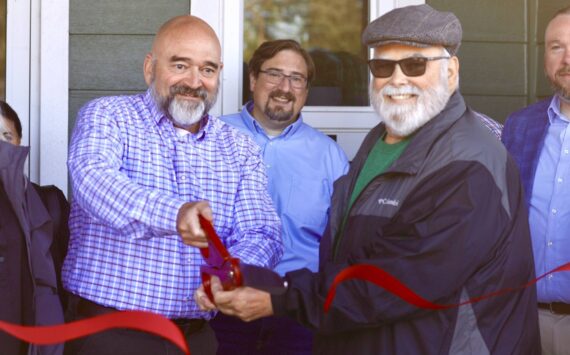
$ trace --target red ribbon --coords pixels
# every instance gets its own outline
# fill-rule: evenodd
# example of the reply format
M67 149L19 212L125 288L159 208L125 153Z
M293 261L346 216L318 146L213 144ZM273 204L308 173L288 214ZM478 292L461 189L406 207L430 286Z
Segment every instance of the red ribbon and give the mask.
M184 337L178 327L168 319L160 315L148 312L138 311L125 311L107 314L77 321L71 323L47 326L22 326L0 321L0 329L21 340L38 345L47 345L60 343L114 328L128 328L143 331L163 337L174 344L182 350L187 355L191 355Z
M405 301L419 308L431 309L435 310L452 308L494 297L529 287L548 275L554 273L562 271L570 271L570 263L567 263L546 273L524 285L518 287L502 289L482 296L472 298L459 304L452 304L444 305L433 303L423 298L410 289L396 278L381 268L371 265L364 264L351 266L341 271L335 278L326 298L324 306L325 312L328 312L336 293L337 286L342 282L353 279L357 279L371 282L393 294Z

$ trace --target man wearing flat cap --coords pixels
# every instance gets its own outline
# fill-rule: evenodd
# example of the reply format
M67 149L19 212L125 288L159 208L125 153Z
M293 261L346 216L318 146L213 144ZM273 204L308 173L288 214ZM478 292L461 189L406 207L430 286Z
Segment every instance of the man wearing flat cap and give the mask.
M398 8L373 21L363 32L363 42L375 50L369 64L373 77L370 87L370 99L382 122L369 133L352 163L349 173L335 182L329 225L321 243L319 273L304 269L285 274L286 290L283 294L271 294L246 287L224 292L216 285L215 304L206 301L199 304L206 309L216 307L225 313L249 320L272 314L291 317L316 331L314 353L333 354L539 354L540 350L535 287L521 287L534 279L534 266L525 204L516 166L504 148L466 104L458 89L459 60L456 55L461 42L461 24L453 13L437 11L426 5ZM387 272L424 299L442 305L464 305L437 310L418 307L367 281L355 279L339 284L330 310L325 314L323 307L327 293L339 271L358 264L371 265ZM475 298L504 290L511 288L510 292L470 303Z

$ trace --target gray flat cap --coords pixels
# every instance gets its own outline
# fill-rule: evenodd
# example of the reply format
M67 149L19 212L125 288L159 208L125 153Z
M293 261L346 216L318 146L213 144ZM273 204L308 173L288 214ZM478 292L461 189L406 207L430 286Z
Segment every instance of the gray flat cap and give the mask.
M398 8L391 11L376 19L367 26L362 35L362 42L369 47L376 47L388 44L400 44L421 47L427 47L435 45L440 45L445 47L451 55L456 55L458 49L461 43L462 33L462 28L458 18L452 12L441 12L434 9L428 5L419 5Z

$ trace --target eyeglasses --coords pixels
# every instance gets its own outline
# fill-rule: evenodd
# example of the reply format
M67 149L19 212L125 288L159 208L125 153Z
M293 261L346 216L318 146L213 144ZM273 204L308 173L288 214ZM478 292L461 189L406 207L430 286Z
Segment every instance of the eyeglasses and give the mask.
M423 76L426 70L427 62L431 61L451 58L447 56L440 56L438 57L410 57L398 60L376 59L372 59L368 61L369 67L374 77L381 78L388 78L394 74L396 64L398 64L405 75L411 77Z
M266 75L267 82L274 85L280 85L284 78L288 79L291 86L296 89L302 89L306 88L307 82L307 78L301 75L295 74L287 75L281 72L274 70L260 70L259 72Z

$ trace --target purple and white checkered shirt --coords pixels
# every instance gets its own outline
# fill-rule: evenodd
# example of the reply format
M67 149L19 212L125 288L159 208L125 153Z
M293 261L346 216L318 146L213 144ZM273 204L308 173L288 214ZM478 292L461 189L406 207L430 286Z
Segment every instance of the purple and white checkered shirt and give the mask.
M280 236L281 225L266 189L267 179L258 146L249 138L216 118L208 116L198 133L179 136L168 118L161 114L148 91L139 95L101 98L90 102L80 110L70 146L68 165L73 185L73 197L70 220L70 245L63 269L64 287L73 293L102 305L124 310L146 310L172 318L211 318L212 313L200 311L193 299L194 290L201 284L199 268L203 261L198 249L183 244L176 230L176 219L179 208L187 201L209 200L214 216L214 227L232 254L247 263L273 268L284 252Z

